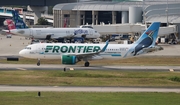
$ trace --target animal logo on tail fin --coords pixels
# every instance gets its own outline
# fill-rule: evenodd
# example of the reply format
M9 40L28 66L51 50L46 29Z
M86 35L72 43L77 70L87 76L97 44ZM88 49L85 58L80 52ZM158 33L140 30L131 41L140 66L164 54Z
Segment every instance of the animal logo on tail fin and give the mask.
M147 31L145 34L148 36L142 40L141 41L141 42L137 44L137 45L132 53L134 53L134 56L137 55L138 52L144 48L146 48L150 46L151 45L152 45L154 37L153 39L153 37L154 31L150 30L151 31Z
M28 28L21 18L20 17L18 13L18 11L14 10L12 10L13 21L14 21L16 29L21 29Z
M140 37L133 45L129 50L127 54L124 56L128 56L126 55L130 53L134 56L136 56L138 53L143 52L144 47L145 48L150 48L155 46L155 43L157 38L160 25L160 22L155 22L150 25L152 26L149 26L149 27Z
M15 25L13 20L11 19L6 19L5 21L5 25L7 25L9 31L10 30L15 29Z

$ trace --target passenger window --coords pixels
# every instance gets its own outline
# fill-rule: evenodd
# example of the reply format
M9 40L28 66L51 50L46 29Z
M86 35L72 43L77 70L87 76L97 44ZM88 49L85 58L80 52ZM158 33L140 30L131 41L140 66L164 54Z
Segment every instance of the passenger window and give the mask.
M31 50L31 47L25 47L25 49L27 49Z

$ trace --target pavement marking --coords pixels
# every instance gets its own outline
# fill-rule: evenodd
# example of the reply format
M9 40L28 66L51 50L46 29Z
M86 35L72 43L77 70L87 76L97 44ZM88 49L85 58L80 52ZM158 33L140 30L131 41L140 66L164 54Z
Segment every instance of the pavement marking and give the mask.
M175 70L173 69L168 69L172 72Z
M74 70L74 68L69 68L70 70Z
M28 69L20 68L16 68L19 70L26 70Z
M57 86L52 86L55 87L59 87Z

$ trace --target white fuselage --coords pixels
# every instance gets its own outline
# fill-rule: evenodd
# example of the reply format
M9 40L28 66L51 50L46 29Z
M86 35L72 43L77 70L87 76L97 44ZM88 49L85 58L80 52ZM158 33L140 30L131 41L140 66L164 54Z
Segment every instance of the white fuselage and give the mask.
M81 37L84 35L85 35L85 38L96 38L100 37L100 34L96 31L94 29L88 28L27 28L25 29L14 29L10 30L10 33L21 36L26 37L28 37L38 39L44 39L48 36L46 35L51 35L51 38L56 39L60 38Z
M104 44L81 44L63 43L41 43L37 44L33 44L28 46L24 49L19 52L20 56L27 57L25 58L43 59L61 59L61 56L64 55L73 55L77 56L79 55L83 56L83 54L88 54L97 52L101 50L106 45ZM136 44L109 44L104 52L102 52L96 55L96 54L92 56L88 57L88 59L107 59L105 58L112 59L110 58L114 59L125 58L123 57L133 56L131 47L135 45Z

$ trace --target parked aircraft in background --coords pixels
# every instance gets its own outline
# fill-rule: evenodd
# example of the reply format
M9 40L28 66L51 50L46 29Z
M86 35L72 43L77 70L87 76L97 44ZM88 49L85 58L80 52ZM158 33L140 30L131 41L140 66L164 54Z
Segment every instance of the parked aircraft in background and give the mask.
M68 43L40 43L29 45L24 49L19 52L19 55L28 58L33 58L38 59L38 63L37 64L39 67L40 63L40 59L61 59L63 65L64 64L75 64L79 61L84 60L85 62L84 66L88 67L89 65L89 60L98 59L116 59L130 57L142 54L147 53L151 50L150 49L154 48L155 44L157 38L160 25L160 22L154 22L140 37L137 41L132 44L108 44L108 42L105 43L107 44L80 44L74 43L76 44Z
M66 38L81 37L89 39L93 38L92 39L100 37L100 35L96 30L89 28L28 28L21 18L20 17L17 11L12 11L13 19L14 23L12 24L11 22L11 25L15 25L15 29L11 27L10 28L9 30L5 30L15 35L17 35L31 38L38 39L44 39L48 40L53 39Z

